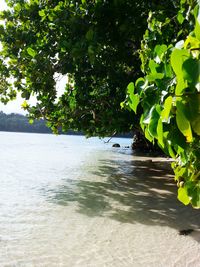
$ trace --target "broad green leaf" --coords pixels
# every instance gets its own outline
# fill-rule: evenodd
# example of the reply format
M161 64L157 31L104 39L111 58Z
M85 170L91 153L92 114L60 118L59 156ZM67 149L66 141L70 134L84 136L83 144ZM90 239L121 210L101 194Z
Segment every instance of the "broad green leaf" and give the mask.
M14 10L18 12L20 12L21 8L21 7L20 3L18 3L14 6Z
M181 24L184 22L185 18L182 13L183 12L179 11L177 17L178 22Z
M128 84L127 89L127 93L131 96L133 93L134 95L135 86L134 88L134 83L132 82Z
M145 138L151 142L153 142L154 138L150 135L147 127L146 126L144 133L145 131Z
M173 149L172 150L172 145L171 141L169 137L169 131L165 131L164 133L163 131L163 140L165 140L165 145L163 149L167 155L168 154L171 158L176 158L176 156Z
M147 77L148 81L152 82L153 81L163 79L164 75L164 73L152 73L154 74L147 75Z
M186 81L182 78L178 80L177 79L177 83L176 87L175 92L177 96L182 95L184 91L188 86L187 81ZM183 75L183 72L182 73Z
M35 50L30 47L28 47L27 50L28 54L32 57L35 57L37 53L36 52Z
M198 15L196 19L195 29L194 30L195 35L199 40L200 38L200 10L198 10Z
M194 31L195 34L198 39L200 39L200 24L198 20L196 23L196 25Z
M134 94L135 86L134 88L134 83L131 82L131 84L130 82L127 88L127 92L129 96L129 105L132 110L136 113L138 104L139 104L140 100L140 98L138 94Z
M157 137L158 141L162 148L164 147L163 136L163 126L162 121L163 120L159 119L157 125Z
M189 99L190 118L192 128L195 133L200 136L200 94L193 94Z
M142 123L145 124L149 124L151 120L152 114L154 112L155 108L155 106L152 106L149 112L148 112L144 115L142 117L143 119Z
M188 205L190 202L190 198L187 193L187 190L183 187L182 189L182 187L178 189L178 197L179 201L181 201L184 205Z
M178 80L182 79L183 76L182 69L183 62L189 58L190 58L190 56L189 52L185 49L177 49L175 48L172 53L171 56L171 64L174 71L176 75Z
M46 10L41 10L37 13L39 13L39 16L43 17L46 16L45 11Z
M186 149L187 145L186 140L185 142L185 137L183 135L177 127L174 127L173 131L170 131L169 135L168 136L168 140L170 140L173 147L177 147L176 151L178 152L179 151L184 151Z
M170 155L170 157L175 159L176 157L176 156L173 149L171 144L168 143L167 147L169 155Z
M187 49L197 49L198 52L198 48L200 47L200 39L198 39L195 37L189 35L184 43L184 48ZM193 55L195 51L196 53L196 50L191 51L192 53Z
M152 74L156 74L157 72L156 68L159 66L154 60L150 60L149 63L149 67L151 71Z
M164 103L164 108L161 113L161 117L163 122L168 122L169 118L169 116L171 109L173 100L172 96L168 96L170 97L167 97Z
M130 99L131 99L131 103L129 103L130 108L136 113L137 112L137 108L140 101L140 98L138 94L133 94L135 95L132 95Z
M137 88L137 92L140 94L143 90L145 87L145 82L144 78L138 78L135 83L135 87Z
M160 118L160 114L159 114L157 106L156 107L153 111L152 110L150 122L148 128L149 132L152 136L153 137L158 138L158 134L157 130L159 118Z
M189 110L187 111L185 110L185 106L181 101L177 101L176 104L177 110L176 115L176 119L177 125L179 129L186 138L186 141L190 143L191 142L193 141L193 137L190 123L185 114L187 112L189 112Z
M156 45L154 49L155 58L157 58L157 60L155 61L161 62L163 59L164 55L168 48L165 44L161 44L163 45ZM158 59L159 57L159 61Z
M183 78L189 82L194 85L199 81L199 74L200 76L199 69L199 63L196 59L190 58L185 61L184 62L182 66L183 74Z
M196 180L198 181L192 181L186 182L187 191L189 196L191 200L191 204L196 208L200 208L200 181Z
M173 77L173 73L172 69L171 64L170 64L167 62L166 61L164 67L165 77L173 78L171 77Z

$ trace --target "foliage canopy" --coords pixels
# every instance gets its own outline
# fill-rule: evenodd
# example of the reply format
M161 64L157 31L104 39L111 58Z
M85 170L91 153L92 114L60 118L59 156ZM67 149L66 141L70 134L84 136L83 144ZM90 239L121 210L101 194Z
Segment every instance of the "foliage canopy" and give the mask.
M96 0L90 1L82 0L63 0L59 1L35 0L6 0L11 10L1 13L1 18L6 25L0 27L0 40L3 45L0 64L1 80L1 101L6 102L16 96L16 90L21 92L22 97L27 100L23 105L33 118L45 117L54 131L61 126L63 130L72 129L82 130L88 135L96 135L103 136L110 135L116 132L129 132L135 120L132 112L120 109L120 104L125 98L127 84L141 75L138 51L142 37L147 25L146 18L150 9L157 10L163 10L167 13L174 13L176 1L160 1L159 6L156 1L138 0L134 1L130 0L125 1L119 0ZM58 100L56 89L56 80L59 75L67 75L65 92ZM37 98L37 104L31 108L27 101L33 93ZM9 79L12 75L15 87L9 85Z

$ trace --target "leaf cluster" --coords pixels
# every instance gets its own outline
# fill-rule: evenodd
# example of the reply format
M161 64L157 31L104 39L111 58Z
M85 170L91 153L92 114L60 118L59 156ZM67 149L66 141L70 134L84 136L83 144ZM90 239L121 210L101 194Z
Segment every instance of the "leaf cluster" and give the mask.
M149 14L149 25L142 42L140 55L142 62L141 68L145 76L140 78L134 83L129 84L127 91L127 98L126 102L131 109L136 112L138 107L142 107L142 114L140 118L140 123L146 138L153 143L156 139L158 144L166 154L175 159L175 161L172 165L175 173L175 179L179 188L178 191L178 199L185 204L191 203L194 207L200 207L200 103L200 74L199 70L200 58L200 36L199 5L194 1L181 0L179 7L180 9L176 15L177 16L160 18L159 14Z
M5 81L4 88L1 94L2 101L7 101L16 95L16 91L21 92L22 97L26 100L23 107L29 111L31 117L45 117L54 131L61 126L65 130L69 129L82 130L89 136L94 135L103 136L110 135L116 132L128 132L135 124L134 113L120 108L120 103L125 97L127 84L141 75L138 51L142 37L147 27L146 17L150 9L171 12L176 6L176 1L160 1L159 6L156 1L139 0L133 1L111 0L94 0L90 1L72 0L51 1L43 0L8 0L9 10L1 13L0 17L4 23L0 28L0 40L3 46L1 57L4 66L0 67L1 78ZM66 76L66 86L62 97L57 97L56 83L59 76ZM37 103L32 107L28 101L33 94L37 97ZM8 82L12 76L12 84Z

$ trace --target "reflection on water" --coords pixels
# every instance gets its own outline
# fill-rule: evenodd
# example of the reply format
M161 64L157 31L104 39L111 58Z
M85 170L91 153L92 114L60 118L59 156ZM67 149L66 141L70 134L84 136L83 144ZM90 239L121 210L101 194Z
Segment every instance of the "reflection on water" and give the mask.
M113 141L124 145L120 148L112 148L112 144L105 144L97 139L86 140L82 137L26 134L6 133L0 133L0 174L0 267L30 267L34 266L39 267L93 267L168 266L198 266L200 258L199 235L197 230L186 238L178 235L178 230L188 228L200 228L200 216L198 211L184 206L176 200L176 189L166 163L157 159L154 163L150 159L133 155L131 150L123 148L131 142L130 140L119 139Z

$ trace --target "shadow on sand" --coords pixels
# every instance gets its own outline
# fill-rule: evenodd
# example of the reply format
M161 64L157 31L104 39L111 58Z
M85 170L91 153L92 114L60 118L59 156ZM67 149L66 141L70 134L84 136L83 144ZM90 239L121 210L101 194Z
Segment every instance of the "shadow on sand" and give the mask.
M177 189L171 172L169 167L170 163L161 161L153 162L151 160L137 159L135 160L121 160L100 161L99 167L97 171L90 171L87 176L93 176L93 180L84 180L72 181L67 180L65 185L51 192L50 201L62 205L68 205L72 202L76 202L77 206L77 212L81 213L88 216L105 216L123 223L141 223L147 225L153 225L168 226L178 230L190 228L195 229L200 229L200 211L192 209L189 205L186 207L177 200ZM199 237L195 236L198 241ZM98 179L94 180L96 176Z

